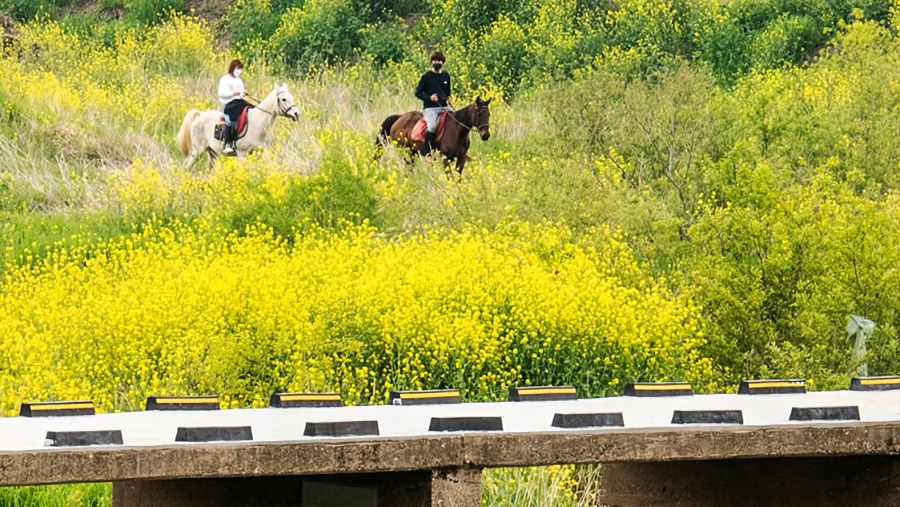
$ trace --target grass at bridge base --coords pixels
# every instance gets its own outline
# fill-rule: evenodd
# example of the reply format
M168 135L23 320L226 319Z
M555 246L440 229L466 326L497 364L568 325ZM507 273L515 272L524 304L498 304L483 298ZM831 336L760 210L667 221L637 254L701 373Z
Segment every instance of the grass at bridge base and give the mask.
M493 469L485 470L483 477L483 505L494 507L585 507L595 505L595 499L599 491L600 466L591 465L565 465L559 466ZM112 483L91 483L42 486L0 488L0 507L108 507L112 505Z
M89 484L74 484L43 486L17 487L8 487L0 488L0 506L5 507L106 507L112 506L112 483L91 483Z

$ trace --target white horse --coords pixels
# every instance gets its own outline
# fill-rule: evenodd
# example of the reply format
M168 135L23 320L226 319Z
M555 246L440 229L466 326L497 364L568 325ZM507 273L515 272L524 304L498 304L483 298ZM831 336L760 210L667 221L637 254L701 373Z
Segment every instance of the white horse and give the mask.
M300 114L293 97L283 82L281 85L275 84L273 91L247 113L247 121L246 134L235 143L236 155L241 156L251 152L263 143L267 131L271 126L277 116L283 116L297 121ZM212 164L224 148L223 142L215 139L214 132L216 124L220 122L223 112L211 110L205 111L191 110L187 114L175 139L178 146L185 158L184 167L191 167L202 153L206 151Z

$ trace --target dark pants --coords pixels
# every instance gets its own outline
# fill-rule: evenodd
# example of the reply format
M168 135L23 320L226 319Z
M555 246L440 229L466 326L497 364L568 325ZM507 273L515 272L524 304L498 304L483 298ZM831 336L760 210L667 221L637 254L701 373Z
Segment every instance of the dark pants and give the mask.
M252 106L248 102L242 99L235 99L225 105L224 110L224 114L229 117L230 122L237 122L241 114L245 107Z

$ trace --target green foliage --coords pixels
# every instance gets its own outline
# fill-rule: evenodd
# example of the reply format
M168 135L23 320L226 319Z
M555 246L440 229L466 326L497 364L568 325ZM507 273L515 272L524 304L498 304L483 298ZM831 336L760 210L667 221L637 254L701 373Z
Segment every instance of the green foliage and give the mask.
M429 25L430 29L429 37L436 41L440 45L445 47L449 44L459 44L463 47L486 31L502 14L518 22L527 14L528 0L448 0L433 3Z
M503 90L508 95L518 90L526 71L527 40L524 30L516 23L502 14L499 19L493 23L488 31L478 43L480 49L477 54L478 69L482 75L475 74L476 82L490 84L493 88Z
M122 217L100 214L77 213L65 214L45 214L29 213L24 210L9 208L0 212L0 270L8 263L29 264L39 262L55 247L62 245L70 246L100 242L128 233L132 230ZM4 183L0 178L0 206L4 205Z
M808 186L778 189L779 179L763 168L742 172L729 193L746 204L702 205L708 214L689 231L695 248L690 283L717 328L712 343L722 364L734 367L737 374L752 374L766 367L776 374L809 378L823 378L822 372L851 373L849 347L843 328L850 313L864 313L879 324L874 339L877 348L895 350L900 303L895 288L900 281L895 259L900 258L900 226L896 199L882 204L854 196L848 185L837 183L825 166ZM900 365L897 355L879 356L879 366L888 371ZM748 200L741 196L742 189L759 197Z
M811 50L824 41L825 37L820 28L813 19L806 15L796 15L784 14L767 26L755 39L751 46L751 66L763 69L775 67L784 63L798 65L804 62L810 54Z
M398 62L412 59L413 43L408 36L401 19L382 21L365 26L361 31L361 49L363 54L371 58L374 63L382 66L391 62Z
M334 62L350 57L353 51L359 47L361 37L360 32L368 17L368 2L360 0L309 0L300 8L289 8L283 16L279 26L270 40L271 51L287 66L298 66L302 68L325 62Z
M260 223L269 226L282 238L291 239L296 230L312 226L331 228L338 228L348 224L356 224L375 219L377 201L370 182L352 170L345 161L336 156L323 162L320 175L308 177L296 177L289 180L285 188L280 190L278 197L265 192L256 199L241 203L228 204L222 209L214 212L213 219L223 224L227 229L241 231Z
M237 50L243 53L253 55L262 51L267 40L275 33L280 21L280 16L274 8L270 0L237 0L229 6L222 21L223 29L231 34L231 42Z
M70 4L74 0L0 0L0 14L4 13L20 21L26 21L34 19L40 12L49 13L54 12L57 8L64 7Z
M74 506L87 507L107 507L111 506L112 487L110 483L98 483L96 484L76 484L45 486L21 487L10 487L0 488L0 505L11 507L70 507Z
M184 11L186 5L184 0L128 0L126 7L126 17L130 20L137 23L147 25L157 23L165 19L173 12L180 12Z
M382 8L382 12L389 12L396 16L405 17L411 15L429 13L432 7L433 0L379 0Z

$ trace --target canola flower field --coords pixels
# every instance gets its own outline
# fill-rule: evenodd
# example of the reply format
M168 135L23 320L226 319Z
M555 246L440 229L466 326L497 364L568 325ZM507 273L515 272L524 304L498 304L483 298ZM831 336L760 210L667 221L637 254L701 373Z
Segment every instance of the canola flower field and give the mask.
M829 32L836 50L815 61L753 71L722 84L705 65L676 60L658 68L638 52L609 49L602 60L558 83L486 80L474 62L462 60L459 102L493 96L490 142L473 141L473 159L460 179L445 177L439 166L405 159L392 147L376 158L375 133L384 116L419 107L411 92L423 68L411 62L336 64L295 75L261 57L250 60L244 79L258 99L285 80L302 113L299 123L277 120L265 150L246 158L184 168L172 138L187 110L215 108L214 87L236 50L221 49L208 22L178 13L152 26L120 28L102 38L47 17L17 26L16 44L3 53L0 93L0 411L11 417L22 400L94 399L100 411L140 410L148 395L218 393L227 407L263 407L272 391L339 390L348 403L383 403L392 389L459 387L467 401L502 400L511 385L572 384L585 396L617 395L627 381L691 380L698 392L725 392L743 377L804 377L814 389L844 386L855 369L843 329L848 313L863 313L877 322L867 358L871 375L900 372L900 155L895 140L900 114L900 52L893 21L852 20ZM591 467L492 470L485 478L485 505L591 505L600 470ZM0 489L1 505L110 505L109 485ZM493 24L491 34L517 35L519 27L510 18ZM674 12L655 5L635 10L656 19ZM630 23L620 11L606 23ZM549 6L538 19L554 20Z

